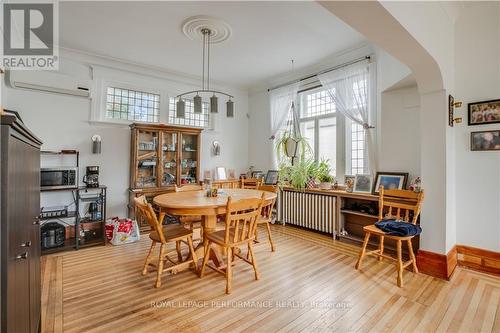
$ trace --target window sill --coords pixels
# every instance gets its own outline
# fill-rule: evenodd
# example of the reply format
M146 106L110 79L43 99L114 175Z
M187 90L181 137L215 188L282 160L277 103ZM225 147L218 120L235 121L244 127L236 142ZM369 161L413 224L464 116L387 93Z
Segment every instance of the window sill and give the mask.
M89 120L89 124L94 125L108 126L129 128L128 127L133 123L152 124L161 124L159 123L152 123L135 121L121 120Z

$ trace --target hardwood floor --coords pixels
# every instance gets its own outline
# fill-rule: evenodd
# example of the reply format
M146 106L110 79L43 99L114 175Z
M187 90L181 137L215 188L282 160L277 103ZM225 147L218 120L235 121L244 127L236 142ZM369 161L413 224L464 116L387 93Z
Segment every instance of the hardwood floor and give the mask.
M268 243L260 243L254 246L262 279L255 281L252 267L238 262L234 267L233 294L225 295L225 278L210 269L202 280L190 270L173 275L164 274L161 289L154 288L155 274L141 275L142 265L150 243L146 235L139 243L119 246L98 247L42 257L42 332L279 332L368 332L429 332L438 331L461 332L500 332L500 278L479 273L458 267L450 282L408 271L404 271L405 287L401 289L396 286L395 266L391 263L378 261L374 258L366 258L361 272L354 269L359 248L348 244L332 241L330 237L290 227L272 226L277 250L272 254Z

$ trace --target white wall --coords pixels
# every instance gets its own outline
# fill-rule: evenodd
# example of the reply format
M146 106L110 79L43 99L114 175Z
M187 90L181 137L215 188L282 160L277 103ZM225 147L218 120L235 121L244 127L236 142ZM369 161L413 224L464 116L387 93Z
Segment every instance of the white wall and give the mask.
M128 199L129 175L130 131L128 126L89 122L92 105L91 99L16 89L6 87L2 92L2 101L5 108L18 111L26 124L44 142L42 150L76 149L80 151L80 181L87 165L100 165L100 182L108 187L108 216L115 215L126 216ZM248 165L248 100L246 92L225 88L219 87L235 95L235 117L231 119L225 117L225 100L220 99L219 112L215 117L215 130L203 131L202 142L200 172L202 177L204 170L214 169L217 165L233 169L238 173L245 171ZM124 78L130 78L131 82L138 72L146 76L151 73L151 82L163 82L167 90L171 91L171 87L183 87L179 89L196 89L197 85L187 79L153 71L148 69L88 56L75 55L67 53L66 57L71 56L72 61L62 58L61 68L67 73L88 73L90 79L89 64L112 66L122 71ZM102 153L98 155L91 153L91 136L98 133L102 138ZM221 141L222 151L220 156L215 157L210 153L213 140ZM41 205L53 205L57 203L44 194Z
M448 90L453 91L454 79L454 58L453 56L455 39L454 38L454 22L459 9L459 4L453 1L381 1L382 4L400 23L430 54L437 62L440 68L444 85Z
M377 95L376 99L377 107L377 134L378 170L389 171L407 171L414 175L419 175L419 156L414 145L418 145L419 134L414 132L419 130L418 122L415 118L416 112L415 107L418 107L419 103L416 93L416 88L402 97L400 105L395 105L392 101L387 112L381 102L381 95L383 91L394 85L409 75L410 69L379 48L369 45L337 56L333 55L331 59L321 67L315 66L316 71L334 66L368 54L373 54L376 62ZM249 132L251 136L249 140L249 164L254 166L258 169L267 170L271 168L270 157L275 151L269 139L269 99L267 90L261 89L249 94L249 111L250 115ZM413 137L414 141L407 143L403 140L398 140L394 143L390 143L392 136L405 136L408 131L408 126L412 127L409 132ZM275 78L267 87L290 81L293 77L288 76L281 78ZM409 159L405 162L397 161L392 158L385 160L389 156L397 156L402 150ZM392 128L391 134L387 134L384 139L385 145L381 145L382 135L387 128ZM309 74L315 72L310 68ZM385 127L383 122L388 122Z
M379 156L379 170L400 172L405 171L409 173L409 181L420 174L420 97L416 85L410 87L387 91L381 94L381 111L379 127L380 131L379 142L380 149Z
M457 243L496 251L500 251L500 152L470 152L470 132L491 129L500 129L500 124L490 125L467 126L467 103L495 99L500 99L500 6L498 1L469 6L456 21L456 43L455 47L456 67L455 99L464 102L463 107L456 110L459 116L463 117L463 123L454 126L456 157L456 176L455 180L457 204Z
M269 140L270 134L270 112L269 95L267 89L288 82L310 75L314 73L372 54L376 60L377 56L372 45L364 43L353 48L333 55L314 65L310 66L269 79L257 86L250 89L249 96L249 136L249 164L254 166L260 170L268 170L272 168L271 161L272 154L275 154L274 146L271 140Z

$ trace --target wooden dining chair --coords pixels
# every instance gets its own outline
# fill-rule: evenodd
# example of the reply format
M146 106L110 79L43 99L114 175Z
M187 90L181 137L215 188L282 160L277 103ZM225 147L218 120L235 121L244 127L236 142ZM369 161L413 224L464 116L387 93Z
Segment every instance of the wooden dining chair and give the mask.
M396 261L397 269L397 283L398 287L403 287L403 269L412 264L414 273L418 273L418 270L412 244L412 238L415 236L405 236L405 237L389 235L378 228L374 225L368 225L363 228L365 235L364 241L355 268L360 270L363 259L365 255L372 255L377 257L379 261L384 258ZM382 185L379 191L379 214L378 219L391 218L409 223L416 224L421 210L421 206L424 198L424 191L416 193L412 191L395 189L384 190ZM396 240L397 259L384 254L384 242L385 238ZM366 252L367 245L372 234L379 236L379 249ZM406 242L411 260L403 263L402 256L402 242Z
M262 212L257 221L257 225L265 225L268 235L268 237L272 252L275 252L275 245L273 241L271 231L270 224L273 219L273 210L276 202L276 198L271 200L267 200L264 204L262 208ZM258 190L271 192L276 193L278 192L278 187L271 185L262 185L258 187ZM256 228L255 238L255 242L258 242L258 228Z
M211 233L206 236L204 251L204 258L199 277L203 277L209 258L212 244L215 244L223 248L225 253L227 253L227 261L225 267L219 268L209 265L207 266L226 276L226 293L230 295L232 286L232 268L234 260L236 257L253 266L255 278L258 281L259 275L256 259L253 249L253 242L255 238L255 229L257 225L257 220L261 213L265 200L264 201L265 194L259 199L256 198L233 201L231 197L228 198L225 217L225 229ZM240 246L246 245L249 254L246 258L241 255Z
M241 188L244 189L256 189L260 186L263 185L263 179L261 178L242 178L241 181Z
M152 243L144 264L142 275L147 275L149 265L157 268L157 276L155 286L158 289L161 285L161 276L164 271L169 271L174 274L181 270L188 268L192 263L196 273L197 269L197 259L192 240L192 231L181 226L177 225L172 225L164 226L159 222L155 213L151 205L146 200L144 196L134 198L136 210L139 214L143 216L153 230L149 234ZM179 259L180 246L183 240L188 244L190 255L188 260L183 261ZM166 252L167 248L167 244L175 241L178 258L177 263L169 257L169 254L175 251ZM152 263L154 251L157 243L161 243L157 266ZM163 267L168 260L173 265Z
M193 231L198 230L200 235L200 239L195 239L202 241L203 237L202 222L202 216L179 216L178 218L179 222ZM175 192L181 192L198 191L202 190L202 186L197 184L190 184L179 187L175 184Z

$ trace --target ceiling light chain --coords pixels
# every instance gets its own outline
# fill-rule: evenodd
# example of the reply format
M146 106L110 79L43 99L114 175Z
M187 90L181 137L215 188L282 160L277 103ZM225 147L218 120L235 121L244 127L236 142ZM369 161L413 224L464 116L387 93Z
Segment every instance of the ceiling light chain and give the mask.
M218 113L218 98L216 94L221 94L230 97L226 103L226 107L227 117L234 117L234 102L230 99L234 97L226 93L210 89L210 49L212 30L204 26L200 31L202 35L202 89L183 93L177 96L178 98L177 105L177 118L185 118L185 102L181 97L187 95L197 92L193 99L193 109L194 113L202 113L203 104L202 99L199 93L212 93L210 100L210 113ZM204 74L206 69L206 75Z

